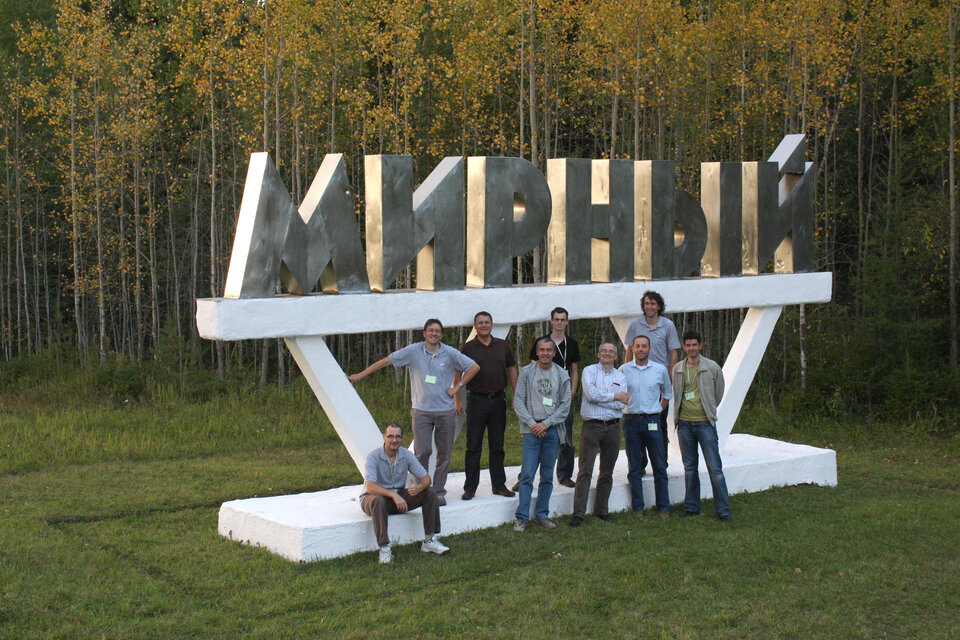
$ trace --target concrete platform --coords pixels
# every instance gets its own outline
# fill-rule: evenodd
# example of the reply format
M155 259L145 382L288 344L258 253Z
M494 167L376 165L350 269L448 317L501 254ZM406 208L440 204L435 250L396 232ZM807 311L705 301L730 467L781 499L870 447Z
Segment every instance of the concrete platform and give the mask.
M263 548L293 561L304 562L339 557L362 551L374 551L377 547L370 518L361 511L358 500L363 486L357 485L304 494L235 500L223 504L220 509L218 531L225 537ZM731 434L722 455L729 494L761 491L772 487L801 484L837 485L835 451L742 434ZM441 508L442 535L446 537L467 531L498 526L514 519L518 499L492 495L488 474L484 469L476 498L467 502L460 500L464 478L464 473L450 473L447 483L447 506ZM389 527L392 544L408 544L423 538L421 511L417 510L407 514L391 516ZM630 509L626 454L622 450L614 474L614 484L608 504L611 512ZM679 458L672 454L668 466L670 499L673 504L683 503L684 494L683 466ZM552 516L566 515L572 512L574 490L555 483L551 503ZM649 509L654 505L653 481L649 469L643 481L645 503ZM709 479L701 457L701 491L704 499L712 496ZM507 483L512 484L519 475L519 466L507 468ZM737 504L735 498L731 501L733 516L737 516ZM456 543L454 539L446 541L455 551ZM588 514L592 511L593 496L591 492Z

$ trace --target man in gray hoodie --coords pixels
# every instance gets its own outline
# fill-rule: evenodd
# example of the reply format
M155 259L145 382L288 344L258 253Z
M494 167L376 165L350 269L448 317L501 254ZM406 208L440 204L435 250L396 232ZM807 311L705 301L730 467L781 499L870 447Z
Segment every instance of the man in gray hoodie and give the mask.
M540 481L534 517L544 528L552 529L557 526L549 517L549 501L552 493L554 468L560 444L565 441L566 433L561 428L571 407L571 379L565 370L553 362L555 346L549 337L539 339L536 344L537 361L526 366L520 372L513 400L513 406L519 422L522 436L522 460L519 491L519 501L514 528L518 532L524 531L529 520L533 479L539 467Z

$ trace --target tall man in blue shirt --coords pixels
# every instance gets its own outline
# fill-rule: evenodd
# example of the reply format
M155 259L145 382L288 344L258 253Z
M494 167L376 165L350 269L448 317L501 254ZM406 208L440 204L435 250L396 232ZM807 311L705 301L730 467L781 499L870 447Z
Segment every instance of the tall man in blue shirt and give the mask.
M374 530L379 548L379 563L389 563L393 559L388 532L388 515L403 513L422 506L424 538L421 548L423 552L441 554L449 549L439 541L437 535L440 531L440 517L436 494L431 486L431 478L409 450L401 446L402 430L397 424L390 424L383 431L384 445L370 452L366 460L364 478L364 492L360 497L361 510L372 517ZM418 481L405 487L408 475L413 475Z
M628 462L628 478L631 494L631 506L638 518L643 518L645 508L642 487L642 453L645 448L653 469L656 504L661 519L669 517L669 501L666 457L663 442L663 424L659 415L668 405L673 393L669 375L666 368L659 363L650 361L650 340L645 334L634 337L631 350L633 359L621 366L620 370L626 378L629 391L629 401L623 415L623 426Z
M585 515L593 469L598 450L600 455L600 470L598 475L594 513L603 521L613 521L608 511L608 500L612 485L612 477L619 453L621 411L629 399L626 377L614 367L617 357L617 348L613 343L605 342L600 345L598 352L598 363L586 367L581 378L582 399L581 410L582 421L579 466L574 498L573 514L569 522L570 526L579 526Z
M359 373L348 376L352 384L375 372L390 365L397 367L407 366L410 374L411 389L412 419L414 434L414 452L419 463L426 469L433 449L432 444L436 440L437 456L433 485L437 494L439 505L446 506L445 487L454 440L456 411L454 398L461 387L467 384L479 371L480 367L471 359L456 349L441 343L443 327L439 319L430 319L425 322L423 333L424 341L411 344L374 363ZM458 382L454 384L454 375L458 370L463 374Z

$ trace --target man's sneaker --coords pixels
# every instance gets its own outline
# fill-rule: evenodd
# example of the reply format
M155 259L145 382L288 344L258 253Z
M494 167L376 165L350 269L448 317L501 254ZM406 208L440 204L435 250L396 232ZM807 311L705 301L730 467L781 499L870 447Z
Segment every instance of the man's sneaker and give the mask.
M611 515L607 514L598 514L597 517L601 520L605 522L610 523L614 522L614 519Z
M515 492L519 491L519 488L520 484L518 480L512 487L511 489L514 493Z
M388 544L387 546L380 547L379 552L379 563L384 564L391 563L392 559L392 552L391 548Z
M574 527L580 526L582 524L583 520L580 516L575 515L570 518L569 522L569 526Z
M436 499L436 501L437 505L442 507L447 505L447 503L446 499L444 495L438 495Z
M546 529L553 529L557 526L551 519L547 518L539 518L538 521L541 526Z
M516 518L514 524L513 528L515 532L524 532L527 525L527 521L521 518Z
M729 515L722 515L717 518L721 521L729 521L731 520L731 516Z
M659 517L662 519L669 519L670 515L668 510L661 510L657 513L659 513Z
M421 550L426 553L442 554L450 549L442 543L435 536L428 541L422 542Z

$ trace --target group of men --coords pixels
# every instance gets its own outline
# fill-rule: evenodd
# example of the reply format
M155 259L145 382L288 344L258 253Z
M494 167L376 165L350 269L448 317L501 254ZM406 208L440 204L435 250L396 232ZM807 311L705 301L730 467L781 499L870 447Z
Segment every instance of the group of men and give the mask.
M599 519L609 522L608 502L620 446L620 430L624 433L632 511L643 519L645 507L641 483L648 457L653 471L657 512L668 518L667 451L667 412L672 397L686 485L685 515L700 514L699 448L703 450L712 485L717 517L730 520L728 496L720 459L715 414L724 389L720 366L699 353L703 342L698 332L686 331L681 345L674 323L662 315L665 303L659 294L648 290L642 299L644 315L629 325L625 363L617 369L618 346L608 341L598 347L598 362L585 368L580 377L578 342L566 334L570 314L560 306L550 311L551 332L537 339L530 350L530 363L519 370L507 342L492 335L493 317L484 310L474 316L475 336L458 350L442 343L442 322L433 318L424 323L424 341L405 346L350 377L353 383L388 365L407 367L410 373L414 454L400 445L403 429L394 423L384 428L384 445L367 455L361 509L372 517L382 563L392 559L386 516L423 507L424 552L443 553L449 549L439 541L440 525L439 508L446 504L446 482L455 435L456 416L464 413L459 391L466 386L467 442L462 500L474 499L478 487L484 434L488 439L490 480L493 494L511 498L519 494L513 530L523 532L531 519L532 483L539 470L538 494L532 517L548 530L557 527L549 515L555 465L559 483L575 489L571 526L579 526L584 520L596 457L600 458L594 512ZM512 490L507 488L504 466L504 439L507 406L506 385L513 389L513 403L522 439L522 462L519 480ZM580 459L576 481L572 480L574 461L572 401L582 381ZM426 472L435 441L438 454L433 478ZM681 346L687 357L679 361L677 351ZM408 473L417 481L406 486Z

